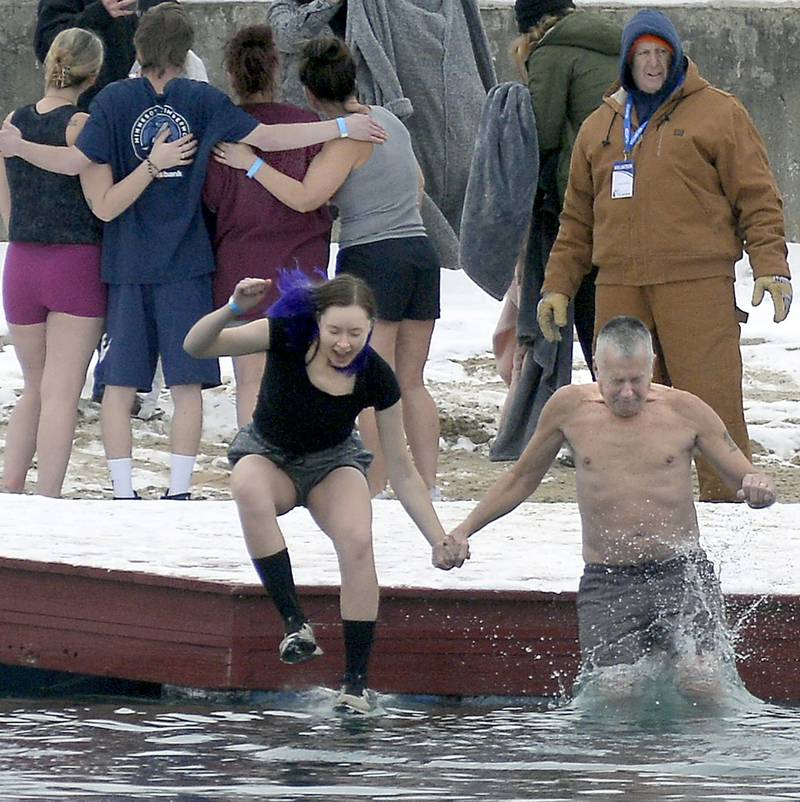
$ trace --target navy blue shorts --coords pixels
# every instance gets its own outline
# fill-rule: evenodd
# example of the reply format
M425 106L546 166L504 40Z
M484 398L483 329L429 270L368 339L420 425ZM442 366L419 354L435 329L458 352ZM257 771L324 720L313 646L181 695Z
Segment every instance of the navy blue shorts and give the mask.
M378 319L396 322L404 320L432 320L440 318L440 261L427 236L418 236L383 240L346 247L338 251L335 274L349 273L361 278L372 290L376 298Z
M212 278L210 274L164 284L135 284L109 285L108 309L102 363L104 382L110 386L133 387L142 392L149 392L160 355L166 386L201 384L204 388L220 385L219 362L215 359L197 359L188 355L182 347L185 335L198 319L212 310Z

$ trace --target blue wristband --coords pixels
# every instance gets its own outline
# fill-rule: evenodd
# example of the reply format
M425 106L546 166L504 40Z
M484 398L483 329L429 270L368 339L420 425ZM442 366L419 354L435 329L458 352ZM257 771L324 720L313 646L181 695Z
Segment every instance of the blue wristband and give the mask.
M340 135L339 133L340 138L349 138L349 133L347 128L346 121L344 117L337 117L336 120L339 129Z
M260 169L265 164L264 160L259 157L253 163L246 173L247 177L252 179Z
M229 299L227 305L228 307L235 315L240 316L244 314L244 310L235 302L233 295Z

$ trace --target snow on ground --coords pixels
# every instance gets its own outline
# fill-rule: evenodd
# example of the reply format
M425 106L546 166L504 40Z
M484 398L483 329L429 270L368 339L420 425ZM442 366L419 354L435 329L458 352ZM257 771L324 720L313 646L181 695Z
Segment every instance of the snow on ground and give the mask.
M241 537L233 501L174 502L144 501L132 502L59 500L8 495L0 497L0 557L35 560L250 585L257 582ZM376 561L381 586L472 590L477 589L563 591L576 591L581 572L580 525L576 504L526 504L471 538L472 557L463 568L444 573L430 565L430 549L396 500L374 501L374 534ZM777 504L766 510L752 510L739 505L698 504L703 544L717 565L725 593L800 594L798 563L800 552L800 504ZM299 585L339 586L338 568L333 548L304 509L296 509L280 519ZM435 505L446 530L464 520L473 502L442 502Z

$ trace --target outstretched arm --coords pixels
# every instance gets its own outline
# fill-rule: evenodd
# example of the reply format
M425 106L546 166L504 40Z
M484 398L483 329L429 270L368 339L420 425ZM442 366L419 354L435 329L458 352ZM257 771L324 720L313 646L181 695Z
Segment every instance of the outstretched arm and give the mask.
M435 566L445 570L462 564L468 556L467 542L457 544L454 539L446 535L431 502L429 493L422 479L414 466L408 453L402 419L401 400L390 407L376 412L376 419L381 446L386 457L389 480L404 508L432 547L432 561Z
M265 151L277 151L297 149L341 138L342 133L336 119L317 122L284 124L260 124L241 141ZM387 139L387 134L381 126L366 114L358 113L337 119L344 120L348 138L380 144Z
M206 315L194 324L185 337L183 345L185 351L195 358L211 358L221 356L237 356L264 351L269 347L269 321L265 318L232 328L226 328L237 315L245 313L255 308L262 299L271 283L268 279L245 278L238 283L228 304Z
M543 407L536 430L524 451L514 466L496 480L484 497L461 524L450 533L463 541L488 524L513 510L536 490L565 440L562 429L563 421L571 408L573 395L569 386L556 392Z
M7 120L0 131L0 152L5 158L17 156L42 169L66 175L76 175L90 164L90 159L86 156L74 145L69 147L44 145L24 140L19 129Z
M302 181L298 181L266 164L259 165L252 177L277 199L294 210L301 212L313 211L327 202L345 181L367 144L344 141L327 142L311 163ZM248 146L237 143L219 143L214 149L214 157L217 162L237 169L248 170L254 167L256 155Z
M752 508L768 507L776 501L777 495L771 479L765 473L758 471L744 455L733 440L722 421L710 406L695 396L684 394L681 400L696 427L696 444L701 453L709 460L725 482Z

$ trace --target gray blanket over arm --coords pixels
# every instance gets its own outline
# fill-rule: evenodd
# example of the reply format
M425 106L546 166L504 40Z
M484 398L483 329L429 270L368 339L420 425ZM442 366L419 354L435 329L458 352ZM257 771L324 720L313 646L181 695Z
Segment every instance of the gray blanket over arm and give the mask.
M542 408L557 389L571 381L573 342L573 304L569 305L568 319L565 331L569 333L558 343L549 343L541 333L536 318L536 307L540 298L547 258L557 235L559 207L556 194L538 191L534 201L528 241L520 283L520 301L517 325L517 340L525 349L521 370L510 390L497 436L490 447L490 459L497 461L518 459L535 431ZM551 152L539 166L540 184L543 176L554 175L558 159L558 152Z
M558 227L558 211L541 208L536 194L540 171L538 141L528 89L518 82L497 85L488 95L482 116L464 204L460 250L462 266L471 279L494 298L501 300L510 286L520 250L526 251L520 283L517 340L525 349L521 370L510 391L498 433L490 448L492 461L517 460L533 434L542 408L555 390L570 380L572 341L567 336L560 344L551 344L543 338L536 322L536 308L540 295L545 263ZM569 332L572 325L570 308Z
M502 300L511 283L516 263L527 233L538 179L538 138L529 92L520 82L505 82L491 89L484 105L473 154L463 208L460 254L461 266L473 281L495 299Z

